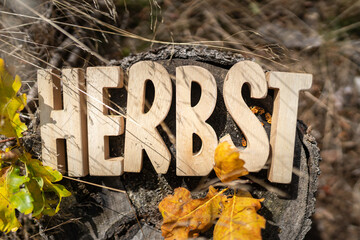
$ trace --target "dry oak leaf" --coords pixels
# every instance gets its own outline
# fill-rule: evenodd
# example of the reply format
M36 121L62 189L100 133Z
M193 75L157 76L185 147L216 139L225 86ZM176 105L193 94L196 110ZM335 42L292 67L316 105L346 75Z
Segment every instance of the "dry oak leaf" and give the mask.
M215 172L219 179L223 182L229 182L237 179L237 178L248 174L247 170L244 166L245 162L239 158L239 153L238 149L234 146L225 141L225 142L220 143L217 147L215 151L215 164L214 168Z
M225 199L227 200L223 202L224 206L224 209L215 227L214 232L214 240L226 239L233 240L237 239L246 240L255 240L262 239L261 234L261 229L264 229L266 221L263 217L257 214L257 210L261 209L261 203L264 199L254 199L249 192L239 190L232 198Z
M210 185L209 191L206 197L201 199L192 199L190 192L186 189L181 187L174 190L174 195L169 195L160 202L159 209L163 217L163 223L161 228L162 234L166 240L185 239L198 237L200 232L203 232L209 229L214 223L219 216L221 208L220 203L225 199L223 192L227 190L227 188L219 192Z

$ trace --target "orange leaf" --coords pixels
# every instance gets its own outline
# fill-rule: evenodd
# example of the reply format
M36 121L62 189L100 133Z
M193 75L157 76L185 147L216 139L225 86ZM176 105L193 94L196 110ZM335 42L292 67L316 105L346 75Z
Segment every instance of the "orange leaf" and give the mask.
M265 229L265 219L261 216L255 212L261 208L261 203L264 199L256 199L252 198L251 194L244 191L240 191L231 198L227 199L224 203L224 210L221 215L215 227L214 232L214 240L223 239L229 239L255 240L262 239L261 234L261 229Z
M260 114L261 115L265 113L265 110L263 108L256 106L251 106L250 109L254 114Z
M213 225L219 214L221 208L220 203L224 197L222 194L226 189L219 192L210 185L209 191L206 197L201 199L192 199L190 192L186 189L181 187L175 189L174 195L169 195L159 203L159 209L163 217L162 234L166 240L175 239L186 239L196 237L198 237L199 233L208 230Z
M272 117L270 113L266 113L265 116L266 119L269 124L273 123L272 122Z
M220 143L217 147L215 151L215 164L214 168L215 172L219 179L223 182L227 182L235 180L239 177L249 174L247 170L244 166L245 162L239 158L239 153L238 149L234 146L230 145L227 141Z

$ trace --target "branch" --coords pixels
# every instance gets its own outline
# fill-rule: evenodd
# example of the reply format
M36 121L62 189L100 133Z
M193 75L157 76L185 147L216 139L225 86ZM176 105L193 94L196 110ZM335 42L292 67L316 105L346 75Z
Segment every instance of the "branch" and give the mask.
M10 137L12 138L8 138L6 139L0 140L0 143L3 143L15 140L17 139L14 137Z

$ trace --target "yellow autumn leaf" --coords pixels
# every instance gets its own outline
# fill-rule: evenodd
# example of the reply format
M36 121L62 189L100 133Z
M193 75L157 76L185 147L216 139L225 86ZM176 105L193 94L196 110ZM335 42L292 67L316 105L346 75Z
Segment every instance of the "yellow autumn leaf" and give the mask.
M219 192L210 185L208 194L205 198L197 199L192 199L190 192L184 188L176 188L173 195L168 196L160 202L159 209L163 217L162 234L166 240L174 239L185 239L198 237L199 233L207 230L212 226L219 215L221 207L220 203L224 197L222 193L227 189L225 189Z
M18 220L16 216L16 209L23 213L28 214L32 212L33 207L32 203L33 199L31 197L29 193L26 189L21 187L29 181L28 177L20 175L20 166L10 166L3 168L0 172L0 231L7 233L11 231L16 231L21 225Z
M219 240L226 239L233 240L237 239L246 240L257 240L262 239L261 234L261 229L264 229L266 221L263 217L257 214L257 210L261 209L261 203L264 199L256 199L252 198L251 194L247 192L243 191L239 191L231 198L227 199L223 202L224 206L224 209L215 227L214 232L214 240Z
M18 91L20 90L21 86L21 78L17 75L14 77L7 71L3 59L0 58L0 134L4 135L8 137L15 137L19 138L22 137L22 132L27 130L25 123L21 122L19 112L23 109L26 104L26 94L18 95Z
M245 162L239 158L239 153L238 149L234 146L225 141L225 142L220 143L217 147L215 151L215 164L214 168L215 172L219 179L223 182L229 182L237 179L237 178L248 174L247 170L244 166Z

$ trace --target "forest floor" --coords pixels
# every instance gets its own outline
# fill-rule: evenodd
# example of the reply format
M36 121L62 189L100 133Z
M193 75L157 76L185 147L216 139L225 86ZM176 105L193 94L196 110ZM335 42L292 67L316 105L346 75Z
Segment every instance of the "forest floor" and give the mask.
M243 1L221 0L188 0L184 1L156 0L88 0L44 1L40 0L12 1L0 0L0 57L6 59L13 71L20 75L25 85L22 90L28 94L30 101L30 108L36 109L36 72L37 68L56 67L82 67L112 64L110 60L120 60L126 56L144 51L166 44L202 45L221 50L239 53L249 58L253 58L267 70L295 72L304 72L313 74L313 84L310 90L300 94L299 112L298 117L308 125L321 150L322 161L316 207L313 217L313 227L306 239L341 239L356 240L360 238L360 0L322 0L316 1L294 0Z

